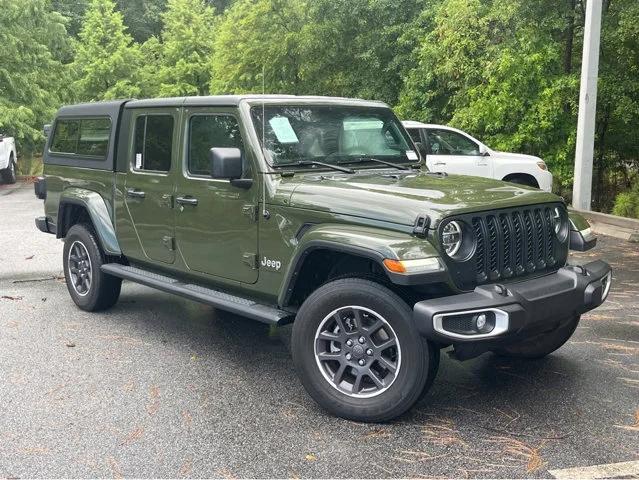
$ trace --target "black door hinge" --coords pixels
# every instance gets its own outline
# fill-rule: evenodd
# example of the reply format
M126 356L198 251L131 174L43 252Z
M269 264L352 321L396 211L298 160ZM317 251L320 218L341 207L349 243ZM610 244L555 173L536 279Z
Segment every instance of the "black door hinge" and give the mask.
M253 222L257 221L258 213L258 205L248 204L247 205L243 205L242 210L242 214L248 216Z
M245 252L242 256L243 258L243 262L249 266L253 270L257 269L258 265L258 258L256 253Z
M170 236L163 236L162 241L163 244L168 250L173 251L175 250L175 241L174 237Z
M169 194L163 194L160 199L160 202L159 202L161 206L165 206L169 208L173 208L173 195Z
M428 231L430 224L430 219L427 215L421 214L417 216L414 224L413 233L417 236L423 238L427 236Z

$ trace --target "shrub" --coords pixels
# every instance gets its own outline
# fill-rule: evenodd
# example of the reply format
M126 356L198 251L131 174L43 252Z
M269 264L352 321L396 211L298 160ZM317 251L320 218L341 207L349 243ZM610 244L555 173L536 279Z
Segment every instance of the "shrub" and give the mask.
M619 193L616 198L612 213L615 215L633 218L639 218L639 180L637 180L630 191Z

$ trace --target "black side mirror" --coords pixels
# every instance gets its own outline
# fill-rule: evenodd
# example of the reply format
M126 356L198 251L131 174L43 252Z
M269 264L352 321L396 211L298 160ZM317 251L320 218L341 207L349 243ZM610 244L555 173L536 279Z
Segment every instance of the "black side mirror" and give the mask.
M426 146L424 143L420 142L415 142L415 145L420 155L425 159L427 155L427 151Z
M252 179L242 179L243 169L243 162L241 149L236 148L210 148L209 157L211 173L211 177L215 179L228 179L232 185L242 188L250 188L253 181Z
M45 138L49 138L48 137L51 131L52 125L50 124L45 124L43 127L43 131Z

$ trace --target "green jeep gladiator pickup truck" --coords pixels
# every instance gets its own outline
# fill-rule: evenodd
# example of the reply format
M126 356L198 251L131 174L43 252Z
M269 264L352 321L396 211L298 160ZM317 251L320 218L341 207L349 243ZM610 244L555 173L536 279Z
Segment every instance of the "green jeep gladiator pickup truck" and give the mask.
M36 195L44 200L45 215L36 219L38 229L64 239L63 264L69 294L81 310L94 311L112 307L119 297L122 278L274 325L292 322L292 358L305 389L322 407L339 416L360 421L386 421L407 411L431 385L438 368L440 349L450 346L460 361L490 351L507 356L538 358L553 352L571 337L583 313L600 305L608 297L612 269L602 260L579 266L567 265L568 249L586 250L596 241L584 219L569 214L561 197L527 187L483 178L450 175L427 171L418 149L390 108L383 103L350 99L294 96L246 95L115 101L68 106L59 109L46 145L44 177L35 184Z

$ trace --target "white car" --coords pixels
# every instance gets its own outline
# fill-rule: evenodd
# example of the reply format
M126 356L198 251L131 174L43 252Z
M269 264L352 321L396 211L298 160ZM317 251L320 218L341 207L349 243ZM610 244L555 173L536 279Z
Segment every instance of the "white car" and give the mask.
M5 136L0 132L0 175L2 180L6 183L12 184L16 182L16 168L17 156L14 138Z
M426 156L426 162L429 169L433 171L441 171L452 174L459 174L486 177L534 187L546 191L552 191L552 175L548 170L546 164L541 158L530 155L495 151L465 132L448 126L429 124L413 121L404 121L403 123L414 142L422 144L420 149Z

